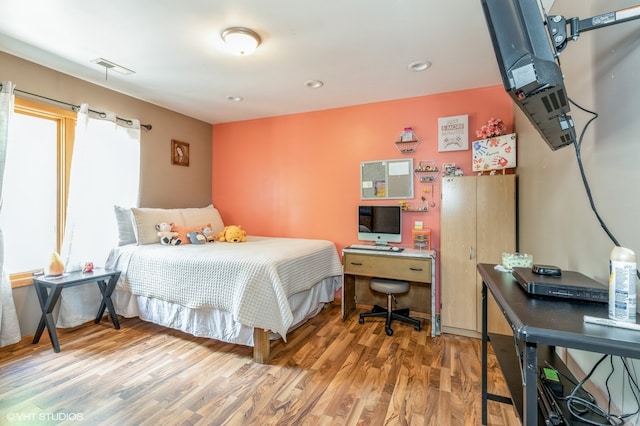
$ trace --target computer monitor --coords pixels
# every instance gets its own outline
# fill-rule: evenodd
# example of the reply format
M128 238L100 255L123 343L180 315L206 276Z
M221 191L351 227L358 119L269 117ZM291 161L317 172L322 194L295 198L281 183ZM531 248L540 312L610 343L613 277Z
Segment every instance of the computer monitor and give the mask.
M388 245L388 243L400 243L402 239L402 210L400 206L388 205L358 205L358 239L362 241L368 241L373 242L378 245Z

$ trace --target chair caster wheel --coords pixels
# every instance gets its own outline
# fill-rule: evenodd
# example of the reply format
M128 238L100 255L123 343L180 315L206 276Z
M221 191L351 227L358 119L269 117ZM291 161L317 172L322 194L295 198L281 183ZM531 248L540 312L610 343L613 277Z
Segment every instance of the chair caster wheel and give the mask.
M365 320L364 322L364 318L359 318L358 322L360 323L358 324L364 324Z
M391 328L387 327L385 329L386 333L388 336L392 336L393 334L393 330Z

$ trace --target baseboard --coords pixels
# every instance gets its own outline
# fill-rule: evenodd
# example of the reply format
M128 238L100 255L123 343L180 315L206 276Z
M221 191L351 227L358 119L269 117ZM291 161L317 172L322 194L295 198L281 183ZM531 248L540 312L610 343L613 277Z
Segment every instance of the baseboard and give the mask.
M442 333L459 335L462 336L476 338L482 338L482 334L478 332L470 330L452 327L447 326L443 326L442 325L441 330Z

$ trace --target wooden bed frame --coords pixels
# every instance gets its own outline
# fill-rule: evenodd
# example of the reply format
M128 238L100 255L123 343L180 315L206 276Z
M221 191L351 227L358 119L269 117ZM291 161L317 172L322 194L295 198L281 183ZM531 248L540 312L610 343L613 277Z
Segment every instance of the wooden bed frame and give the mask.
M258 363L262 364L266 364L269 362L270 354L270 331L255 327L253 334L254 341L253 356L253 360Z

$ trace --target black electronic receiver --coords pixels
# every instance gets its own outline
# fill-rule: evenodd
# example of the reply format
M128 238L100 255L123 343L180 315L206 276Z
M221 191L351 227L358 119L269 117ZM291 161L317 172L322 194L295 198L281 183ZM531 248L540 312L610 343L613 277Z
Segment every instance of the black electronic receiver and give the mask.
M589 301L603 303L608 303L609 299L608 290L607 286L575 271L565 271L560 275L546 275L534 273L532 268L518 267L514 267L512 273L513 276L526 292L531 295L556 297L568 299Z

